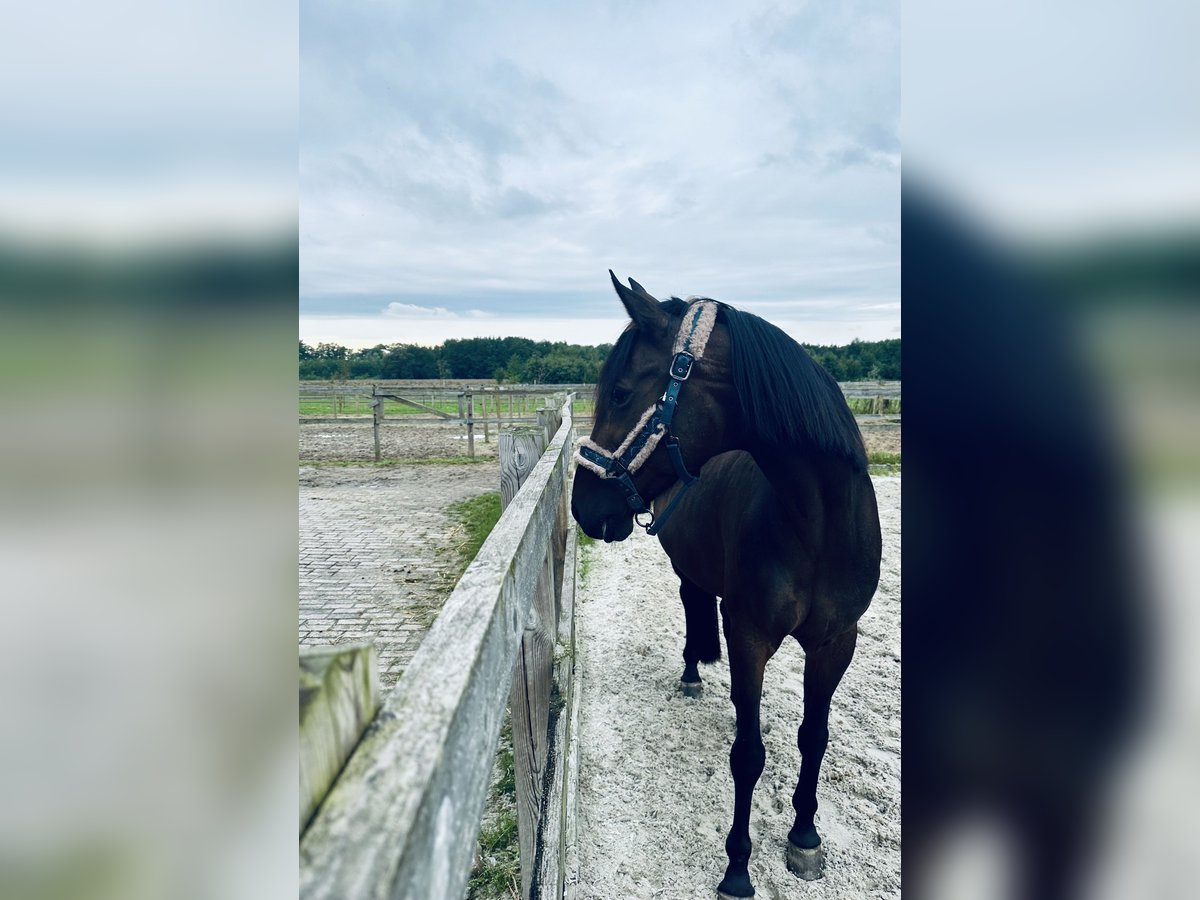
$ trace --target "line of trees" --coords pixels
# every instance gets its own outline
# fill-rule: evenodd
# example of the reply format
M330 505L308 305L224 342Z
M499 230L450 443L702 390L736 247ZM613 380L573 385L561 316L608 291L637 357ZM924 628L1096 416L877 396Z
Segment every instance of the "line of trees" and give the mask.
M382 344L356 351L336 344L320 343L314 346L299 342L299 377L303 380L392 379L477 379L508 383L548 384L561 383L594 383L612 344L590 346L507 337L451 339L436 347L401 344ZM845 346L802 345L838 381L900 379L900 339L874 342L855 341Z
M299 342L299 378L304 379L435 379L441 378L494 380L503 383L590 383L596 381L600 368L612 345L587 346L507 337L451 339L436 347L401 344L381 345L359 350L351 350L336 344L319 343L315 347Z

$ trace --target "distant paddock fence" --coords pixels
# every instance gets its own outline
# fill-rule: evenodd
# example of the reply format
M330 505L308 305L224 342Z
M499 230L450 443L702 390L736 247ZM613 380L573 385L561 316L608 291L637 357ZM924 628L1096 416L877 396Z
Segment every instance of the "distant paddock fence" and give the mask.
M492 385L473 382L419 381L328 382L307 381L299 383L300 426L337 424L371 426L375 461L381 460L381 429L416 425L460 428L467 445L467 455L474 458L476 439L489 443L502 426L537 424L537 411L551 403L555 396L571 393L577 397L574 422L581 431L591 429L595 385ZM851 409L864 427L892 427L898 425L901 408L901 381L862 381L839 383Z
M375 461L381 460L380 429L419 425L432 425L458 428L467 442L467 456L474 457L477 438L489 444L495 433L504 426L537 424L537 411L553 403L553 398L572 393L579 399L577 418L581 412L589 427L593 385L490 385L473 382L456 383L407 381L340 382L300 382L299 397L300 425L372 425Z
M852 412L859 417L899 417L901 410L901 381L860 381L858 382L840 382L839 386L843 393Z
M506 703L511 703L523 896L560 900L571 893L576 862L577 698L574 681L574 596L576 543L568 514L570 463L574 441L571 396L559 407L539 410L540 423L505 430L500 436L502 516L451 594L398 684L386 699L303 834L300 846L300 897L309 900L420 898L426 900L461 900L466 892Z

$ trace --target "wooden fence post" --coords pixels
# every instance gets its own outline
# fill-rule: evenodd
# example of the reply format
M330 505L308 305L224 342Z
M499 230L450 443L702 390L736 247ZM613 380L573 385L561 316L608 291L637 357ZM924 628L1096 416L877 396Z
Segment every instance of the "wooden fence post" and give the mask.
M574 527L568 516L570 467L562 468L563 492L560 498L554 555L558 609L556 660L554 670L555 685L562 704L557 715L551 715L555 756L552 773L547 774L546 818L540 835L542 857L538 880L539 897L565 900L572 895L578 869L577 856L577 815L576 800L578 769L578 696L575 681L574 587L577 559ZM568 451L573 447L573 434L569 433L564 443ZM573 395L562 396L563 406L575 399Z
M464 427L464 434L465 432L465 420L466 416L465 401L465 393L461 391L457 393L458 413L458 418L460 427Z
M481 392L480 399L481 407L479 416L483 425L483 436L485 444L490 443L490 424L487 418L487 401L488 393L485 386Z
M299 827L301 834L327 792L380 705L377 652L370 643L319 647L301 647L299 652L300 756L300 810Z
M555 587L554 594L555 622L561 610L562 582L567 523L567 503L565 499L557 514L555 533L553 537L552 556L554 560L553 583ZM548 436L553 436L562 424L561 402L558 407L546 406L536 411L539 425Z
M542 815L549 736L549 706L553 680L553 654L557 631L557 591L554 583L556 541L552 541L537 582L529 619L525 626L515 665L510 700L521 869L522 898L529 898L535 874L536 845ZM546 432L540 427L505 428L500 434L498 445L502 509L507 507L547 446Z
M380 441L380 427L384 415L383 398L377 396L377 389L375 385L372 385L372 399L374 450L374 461L379 462L381 458Z
M473 459L475 455L474 440L474 409L473 392L469 390L466 393L466 422L468 445L468 456Z

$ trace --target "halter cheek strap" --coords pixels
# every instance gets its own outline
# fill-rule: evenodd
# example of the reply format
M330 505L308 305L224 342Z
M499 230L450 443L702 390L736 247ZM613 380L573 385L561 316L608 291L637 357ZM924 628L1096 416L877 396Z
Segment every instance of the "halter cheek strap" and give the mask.
M694 300L686 311L673 347L673 356L668 372L670 379L662 397L645 411L617 449L610 452L588 438L582 439L576 455L577 462L603 478L615 480L623 492L638 524L653 536L662 528L688 489L700 479L686 470L677 438L671 433L671 424L678 408L678 397L683 384L690 376L693 365L701 358L716 321L718 303L710 300ZM683 486L657 520L631 478L664 439L673 467ZM638 521L637 517L649 513L649 522Z

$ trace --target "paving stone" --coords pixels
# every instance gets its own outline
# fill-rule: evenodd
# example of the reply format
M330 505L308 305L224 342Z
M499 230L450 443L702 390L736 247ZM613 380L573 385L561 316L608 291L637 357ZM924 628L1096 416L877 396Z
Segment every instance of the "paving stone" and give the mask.
M453 549L462 538L446 508L453 502L498 489L498 467L492 463L462 466L414 465L386 467L300 467L299 512L300 533L299 610L300 645L311 646L374 640L379 653L381 687L386 690L393 686L415 653L434 615L454 587L446 571L453 566Z

